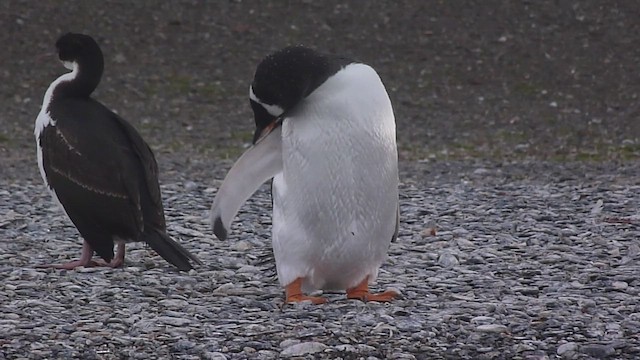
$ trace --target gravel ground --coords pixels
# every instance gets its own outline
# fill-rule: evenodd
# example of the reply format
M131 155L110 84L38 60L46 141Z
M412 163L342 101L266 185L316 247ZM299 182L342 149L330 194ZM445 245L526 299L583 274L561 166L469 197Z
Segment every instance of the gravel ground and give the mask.
M269 254L270 200L266 186L243 207L229 241L220 243L211 233L206 216L217 185L208 176L192 178L191 173L205 173L217 164L202 164L201 172L192 168L184 178L162 184L170 232L206 263L188 274L178 273L156 255L139 244L130 245L125 269L86 268L73 271L34 269L34 265L78 257L81 239L38 182L1 181L0 199L0 238L7 240L0 243L0 271L4 278L0 295L0 347L6 359L31 358L143 359L166 358L182 359L271 358L312 355L322 358L406 358L536 359L553 358L580 359L609 357L630 359L640 357L640 281L637 276L640 271L640 183L636 168L543 164L424 163L411 168L401 186L401 231L383 268L376 288L398 288L403 297L389 305L345 300L344 294L329 294L330 303L323 305L283 305L283 292L275 279L273 265L263 259Z
M241 359L250 358L543 359L640 358L640 100L640 5L634 1L392 1L347 2L341 1L205 2L8 0L0 2L0 64L0 279L0 359ZM256 64L264 54L291 43L301 43L362 59L379 69L396 109L401 166L401 229L375 287L400 289L402 298L390 304L360 303L332 293L326 306L285 305L270 260L270 197L265 186L241 210L228 242L217 241L207 225L207 212L222 178L251 136L251 116L245 95ZM106 56L106 74L95 95L134 124L157 152L169 232L204 261L204 265L187 274L178 272L142 244L129 245L125 269L83 269L64 271L34 268L38 264L67 261L80 255L81 241L76 230L51 201L38 175L32 131L43 93L50 82L64 70L57 62L39 56L51 52L57 35L68 30L88 32L98 39Z

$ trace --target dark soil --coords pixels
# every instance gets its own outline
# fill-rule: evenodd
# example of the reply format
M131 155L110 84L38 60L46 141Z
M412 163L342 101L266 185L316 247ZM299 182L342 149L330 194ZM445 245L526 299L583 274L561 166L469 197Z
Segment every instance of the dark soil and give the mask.
M253 124L246 94L255 66L265 54L290 44L304 44L324 51L352 56L374 66L383 78L395 107L402 162L425 159L452 160L467 158L501 161L529 158L551 160L624 161L637 158L640 152L640 3L633 1L380 1L358 2L330 1L223 1L211 2L189 1L7 1L0 3L0 44L0 102L0 165L7 174L37 176L32 129L47 85L65 70L55 59L53 45L58 35L66 31L85 32L97 38L106 56L105 77L94 95L134 124L157 152L161 167L172 161L235 158L249 140Z

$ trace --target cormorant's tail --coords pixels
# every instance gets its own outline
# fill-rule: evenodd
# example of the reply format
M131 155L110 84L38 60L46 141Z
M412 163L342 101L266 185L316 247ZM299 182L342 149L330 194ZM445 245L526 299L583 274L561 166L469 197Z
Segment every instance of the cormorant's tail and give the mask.
M145 237L144 241L163 258L168 262L175 266L182 271L190 271L193 267L191 262L202 265L202 263L196 256L192 254L181 245L166 234L165 232L153 229L149 232L145 232L146 237Z

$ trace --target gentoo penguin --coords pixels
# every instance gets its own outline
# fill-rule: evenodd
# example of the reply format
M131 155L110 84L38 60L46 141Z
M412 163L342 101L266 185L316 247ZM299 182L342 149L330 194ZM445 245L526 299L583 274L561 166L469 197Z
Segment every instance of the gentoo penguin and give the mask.
M182 271L192 269L191 262L201 263L196 257L167 235L163 208L158 180L157 164L152 151L133 126L90 96L99 83L103 70L103 55L97 43L88 35L69 33L60 37L56 43L58 57L71 72L64 74L51 83L45 94L42 107L35 124L38 166L45 185L84 238L81 259L69 263L43 266L67 269L83 266L104 265L117 268L124 263L125 242L142 241L148 244L161 256ZM94 251L103 259L105 263L92 261ZM114 258L114 241L117 245L117 252Z
M347 297L364 301L390 301L398 294L392 291L376 294L369 293L368 284L376 279L379 268L385 259L391 241L398 235L398 176L395 122L392 106L382 81L374 69L367 65L339 57L324 55L306 47L295 46L285 48L264 58L257 67L249 92L256 128L252 145L234 164L219 189L212 205L211 220L214 233L220 239L226 239L232 221L241 206L265 181L272 179L273 222L272 240L278 278L286 293L286 302L310 301L317 304L325 302L326 298L304 295L312 290L346 290Z

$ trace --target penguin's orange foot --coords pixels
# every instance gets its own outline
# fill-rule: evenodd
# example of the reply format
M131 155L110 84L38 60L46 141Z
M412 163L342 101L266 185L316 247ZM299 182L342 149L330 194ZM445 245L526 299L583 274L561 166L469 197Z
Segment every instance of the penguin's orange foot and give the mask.
M302 294L302 278L298 278L289 284L285 288L285 292L286 296L285 303L294 303L298 302L309 301L314 304L322 304L327 302L327 299L321 297L309 296Z
M382 293L378 293L376 294L368 292L363 293L361 292L347 292L347 299L356 299L365 302L373 301L378 302L390 302L394 300L399 294L394 291L389 290Z
M286 302L289 303L295 303L300 302L309 301L313 304L322 304L327 302L327 299L322 297L310 296L299 294L297 295L287 295Z
M360 300L364 302L372 301L381 302L390 302L396 298L399 294L394 291L388 290L382 293L374 294L369 292L368 285L368 277L366 277L360 284L353 288L346 289L348 299L355 299Z

